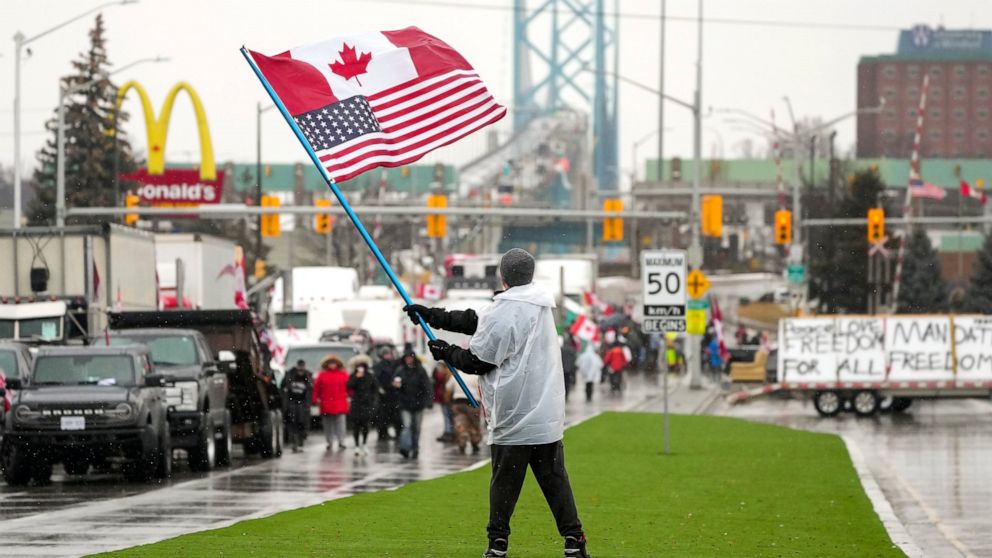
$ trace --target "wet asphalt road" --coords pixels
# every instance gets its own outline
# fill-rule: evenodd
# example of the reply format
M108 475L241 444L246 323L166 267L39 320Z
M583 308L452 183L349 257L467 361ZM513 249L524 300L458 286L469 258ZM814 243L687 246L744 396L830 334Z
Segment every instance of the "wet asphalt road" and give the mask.
M50 485L12 488L0 483L0 556L77 556L149 543L186 533L227 526L241 520L260 517L358 493L394 488L411 482L435 478L470 467L484 465L489 453L484 445L481 455L460 455L455 448L434 441L443 429L439 407L425 413L418 461L405 461L396 451L395 442L376 443L372 433L367 457L357 458L351 449L327 453L320 431L312 432L305 452L296 454L286 451L281 459L244 458L236 445L233 466L208 473L192 473L179 458L172 478L164 483L126 484L118 473L69 477L57 466ZM646 393L657 390L636 385L622 396L612 397L600 391L592 405L573 398L568 404L567 419L570 424L609 409L626 409L644 402Z
M863 418L847 412L834 419L819 418L811 403L794 400L764 399L724 409L722 414L788 426L793 428L841 434L856 444L863 455L874 478L912 539L927 557L992 557L992 403L988 400L955 400L915 401L907 413Z

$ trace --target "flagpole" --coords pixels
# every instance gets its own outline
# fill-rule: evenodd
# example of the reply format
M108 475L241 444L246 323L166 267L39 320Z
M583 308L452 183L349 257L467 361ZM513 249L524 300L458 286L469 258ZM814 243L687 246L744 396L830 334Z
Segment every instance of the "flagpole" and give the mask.
M305 139L301 131L281 100L262 73L244 46L240 50L244 57L307 153L315 166L324 178L331 191L374 256L389 278L395 288L408 306L413 302L372 238L367 231L334 181L327 173L313 149ZM445 360L446 365L473 407L478 407L478 402L453 365ZM436 337L422 316L418 315L418 320L421 327L429 339L433 341Z

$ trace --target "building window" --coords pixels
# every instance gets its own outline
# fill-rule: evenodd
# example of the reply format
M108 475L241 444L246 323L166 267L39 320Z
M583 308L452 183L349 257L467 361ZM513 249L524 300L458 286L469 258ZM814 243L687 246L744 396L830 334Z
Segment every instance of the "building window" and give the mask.
M885 89L884 87L883 93L884 97L888 98L892 98L895 96L895 92L894 88L890 87L886 87Z
M937 108L933 108L935 109L931 109L930 116L930 117L935 119L939 119L942 117L942 113L941 109Z
M929 131L929 136L931 140L939 141L942 137L942 131L938 129L934 130Z
M887 120L891 120L895 118L895 111L892 109L886 109L884 112L884 118Z
M897 72L895 65L885 65L882 70L883 76L887 78L894 78Z
M942 68L939 66L932 66L929 68L929 72L931 76L937 77L942 75Z
M987 79L990 73L990 69L988 65L981 64L976 67L976 74L978 78L983 79Z
M962 128L955 128L953 132L953 137L956 142L959 142L964 140L965 134Z
M984 100L988 98L989 94L989 89L986 87L980 87L976 89L976 97L979 99Z
M976 131L976 137L978 141L984 142L988 140L989 134L987 129L982 128Z
M976 115L977 119L982 120L986 120L989 115L989 108L981 107L976 110Z
M953 110L953 116L954 120L959 121L963 121L964 119L965 114L964 110L960 108L957 108Z
M934 99L940 99L942 95L942 89L939 87L934 87L930 90L929 95Z
M908 99L916 99L919 93L919 91L917 87L910 87L906 89L907 95Z
M953 70L955 78L963 78L966 74L966 69L964 65L955 65Z
M966 95L966 89L962 86L956 86L953 90L953 99L958 100L964 99Z
M910 65L906 67L907 73L909 78L915 79L919 77L919 66L915 65Z
M911 109L907 109L907 114L906 112L907 119L915 121L918 115L918 109L914 108L909 108Z

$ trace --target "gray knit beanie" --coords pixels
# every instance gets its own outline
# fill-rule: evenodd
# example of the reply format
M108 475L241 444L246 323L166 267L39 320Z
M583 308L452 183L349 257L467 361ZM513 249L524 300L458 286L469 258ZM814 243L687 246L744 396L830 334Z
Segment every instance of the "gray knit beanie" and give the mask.
M500 260L499 271L503 281L510 287L525 285L532 282L535 270L535 261L533 256L523 249L517 248L513 248L505 253Z

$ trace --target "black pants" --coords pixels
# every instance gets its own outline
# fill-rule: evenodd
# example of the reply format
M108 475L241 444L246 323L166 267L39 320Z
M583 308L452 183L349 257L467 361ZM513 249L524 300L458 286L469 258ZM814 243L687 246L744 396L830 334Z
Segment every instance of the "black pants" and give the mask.
M594 382L586 382L585 387L586 401L591 402L593 398L594 388Z
M568 536L581 537L583 533L565 466L562 441L548 444L515 446L492 445L492 476L490 486L490 515L487 531L490 539L508 539L510 532L510 521L529 465L544 495L556 522L559 533L563 537Z
M366 444L368 436L371 419L371 415L357 415L352 417L352 425L353 435L356 447Z

